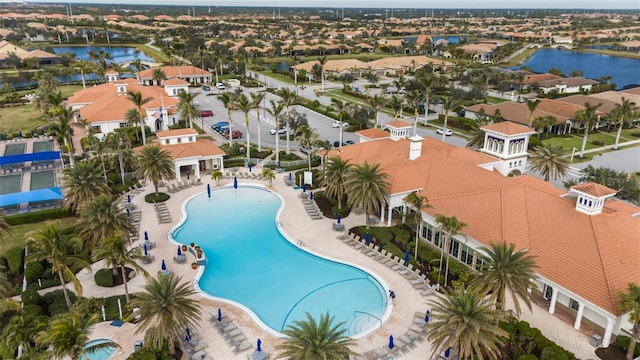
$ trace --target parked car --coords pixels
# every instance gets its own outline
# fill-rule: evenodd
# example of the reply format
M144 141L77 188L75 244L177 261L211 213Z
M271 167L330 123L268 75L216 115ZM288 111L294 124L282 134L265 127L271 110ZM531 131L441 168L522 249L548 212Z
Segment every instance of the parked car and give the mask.
M347 141L343 141L342 145L344 146L348 145L355 144L355 142L351 140L345 140ZM336 148L340 146L340 145L339 141L335 141L333 144Z
M205 91L210 91L211 89L209 86L205 85L203 85L202 89Z
M304 146L300 146L298 150L304 154L309 154L309 152L313 149L309 148L308 148Z
M200 110L200 116L203 117L210 117L214 116L214 114L212 110Z
M286 134L288 130L289 135L294 135L294 134L293 130L285 128L281 128L277 130L274 128L270 130L270 134L275 136L276 132L281 135Z
M453 135L453 134L452 130L445 128L441 128L436 131L439 135L445 134L445 136L449 136Z
M215 124L211 125L211 127L214 131L218 131L219 132L223 129L228 129L229 125L229 122L225 122L227 121L223 122L219 122Z
M348 127L351 125L347 122L334 121L332 124L333 129L334 128L338 128L342 126L343 127Z
M237 139L242 138L243 135L241 131L238 130L234 130L233 129L232 134L233 139ZM227 139L229 138L229 134L227 131L223 136Z
M226 86L222 83L217 83L216 86L217 89L222 90L226 90Z
M355 87L351 87L351 91L356 93L361 94L362 92L359 88Z

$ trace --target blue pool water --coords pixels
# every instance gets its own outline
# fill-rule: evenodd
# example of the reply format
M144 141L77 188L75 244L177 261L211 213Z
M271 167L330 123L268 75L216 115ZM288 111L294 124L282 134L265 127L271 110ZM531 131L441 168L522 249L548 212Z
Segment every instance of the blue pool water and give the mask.
M133 61L138 58L143 61L156 62L153 58L147 56L144 52L140 51L133 47L114 47L92 46L58 46L54 48L56 54L60 54L68 52L75 53L77 59L81 59L86 61L90 61L89 52L93 51L97 53L101 50L112 55L109 62L115 62L120 63Z
M116 348L114 347L107 347L109 348L101 349L97 350L91 353L88 353L80 358L82 360L106 360L115 352ZM110 341L107 339L97 339L89 342L85 345L85 349L91 346L98 344L104 343Z
M281 198L266 189L240 186L237 190L226 188L212 190L210 200L205 193L190 199L185 206L187 218L172 234L176 241L187 244L194 242L203 248L207 262L204 272L199 280L199 286L207 294L232 301L249 309L265 325L279 333L294 321L306 319L306 311L316 318L327 312L335 318L334 322L346 322L345 328L350 336L368 331L380 325L388 306L386 291L381 284L368 273L358 268L319 257L301 249L284 238L276 225L276 215L281 206ZM335 234L327 232L327 241L335 241Z

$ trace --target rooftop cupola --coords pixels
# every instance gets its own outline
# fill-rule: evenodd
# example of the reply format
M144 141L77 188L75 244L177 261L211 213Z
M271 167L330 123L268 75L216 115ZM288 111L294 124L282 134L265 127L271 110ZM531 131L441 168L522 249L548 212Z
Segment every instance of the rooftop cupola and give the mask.
M570 192L577 195L576 206L576 210L588 215L596 215L601 213L606 199L614 196L618 192L615 190L593 182L575 185L570 188Z
M397 141L404 138L407 138L408 130L411 128L411 124L403 121L397 120L386 122L385 126L389 129L391 136L390 135L391 140Z

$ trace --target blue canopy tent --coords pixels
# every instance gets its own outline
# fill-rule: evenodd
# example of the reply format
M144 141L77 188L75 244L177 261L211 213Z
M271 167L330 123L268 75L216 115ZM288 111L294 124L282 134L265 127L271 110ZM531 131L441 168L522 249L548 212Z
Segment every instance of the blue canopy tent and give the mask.
M0 166L22 163L30 161L36 162L39 161L45 161L60 160L60 151L48 151L44 152L41 152L25 154L21 154L4 156L0 156Z
M52 187L43 189L0 195L0 206L6 206L24 203L33 202L55 200L59 200L64 198L61 191L60 187Z

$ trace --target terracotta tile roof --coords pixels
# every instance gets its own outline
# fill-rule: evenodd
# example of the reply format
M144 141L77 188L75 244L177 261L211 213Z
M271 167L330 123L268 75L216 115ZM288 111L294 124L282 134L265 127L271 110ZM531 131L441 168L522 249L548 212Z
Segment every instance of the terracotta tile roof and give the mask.
M601 197L613 195L617 194L617 190L612 189L594 182L585 183L576 185L570 187L570 189L585 193L597 197Z
M212 74L205 70L190 65L188 66L162 66L161 69L165 74L166 77L169 78L183 76L201 76L199 75L209 76ZM139 77L149 79L153 77L153 72L155 68L151 68L139 72Z
M213 142L209 140L202 140L194 142L177 144L167 145L162 145L162 149L168 151L173 159L207 156L212 156L216 155L223 156L225 153Z
M184 129L175 129L164 131L160 131L156 132L157 137L160 139L168 137L180 136L193 135L198 135L197 131L193 129L186 128Z
M355 134L365 138L373 140L374 139L381 139L390 137L390 136L389 132L387 132L378 128L368 128L370 129L360 130L355 132Z
M523 81L523 84L531 84L538 83L544 81L558 79L562 78L562 77L555 75L547 73L543 73L545 74L536 74L526 75Z
M413 126L411 124L400 120L394 120L386 123L385 122L385 126L390 127L392 127L397 129L402 128L409 127Z
M165 85L189 85L189 82L186 81L178 78L170 78L172 79L164 80L163 83Z
M529 117L529 111L527 105L524 103L507 102L497 103L499 104L480 104L464 107L465 110L478 113L482 108L487 116L491 116L496 113L496 110L500 110L501 116L506 120L527 126L528 125ZM565 122L568 117L548 111L544 111L540 109L540 104L534 112L533 118L545 116L552 116L556 118L556 123L561 124Z
M508 135L527 134L532 134L536 132L528 127L509 121L504 121L502 122L489 124L481 127L481 129L489 131L493 131Z

